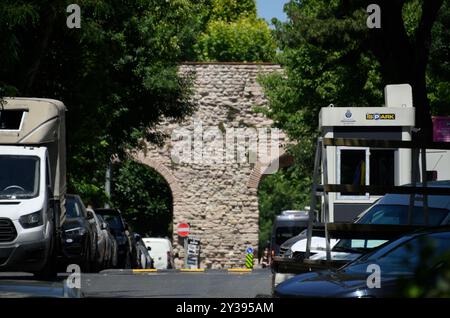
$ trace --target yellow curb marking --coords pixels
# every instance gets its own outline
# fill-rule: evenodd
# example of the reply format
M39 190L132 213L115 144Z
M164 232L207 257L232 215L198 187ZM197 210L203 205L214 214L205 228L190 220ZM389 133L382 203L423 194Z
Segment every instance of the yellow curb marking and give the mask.
M227 272L252 272L252 269L242 268L232 268L227 270L229 271Z
M150 273L157 272L157 269L133 269L133 273Z

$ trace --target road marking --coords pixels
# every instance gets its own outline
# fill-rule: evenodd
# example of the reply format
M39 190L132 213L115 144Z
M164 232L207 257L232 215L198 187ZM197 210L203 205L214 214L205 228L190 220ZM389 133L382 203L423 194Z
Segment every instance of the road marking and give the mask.
M133 269L132 272L135 273L153 273L159 271L156 269Z
M228 272L231 273L244 273L242 272L247 273L252 272L252 269L244 268L232 268L228 269Z

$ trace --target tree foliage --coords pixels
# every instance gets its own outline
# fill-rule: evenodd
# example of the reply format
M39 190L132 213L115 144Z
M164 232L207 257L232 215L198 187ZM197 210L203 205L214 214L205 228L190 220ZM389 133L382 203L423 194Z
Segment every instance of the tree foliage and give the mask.
M199 37L196 49L199 59L203 61L233 61L256 62L272 61L275 57L276 49L276 45L272 37L271 31L264 20L245 17L233 22L227 22L223 20L217 20L209 22L206 31Z
M190 113L192 109L189 99L190 90L188 81L177 75L177 63L193 56L192 43L200 31L202 22L201 8L197 1L181 0L100 1L92 0L79 1L82 17L80 30L66 28L66 6L72 1L44 1L26 2L6 0L0 4L0 33L2 37L2 66L0 76L4 89L8 95L48 97L63 100L68 109L67 119L69 183L71 190L86 196L101 198L105 169L112 155L124 155L127 149L139 147L142 137L154 143L162 139L155 127L163 118L178 119Z
M256 7L255 0L212 0L212 5L211 9L210 20L216 21L220 21L231 22L239 20L240 18L244 18L249 17L255 19L256 17Z
M276 35L281 51L279 59L284 68L284 74L271 74L260 79L269 102L268 108L263 111L274 120L276 126L284 130L292 141L299 141L288 149L295 158L295 169L275 182L290 184L291 188L303 191L303 196L290 191L283 192L283 197L287 202L291 201L296 206L309 206L309 197L304 192L309 192L313 166L313 158L315 151L315 141L317 134L319 108L332 104L338 107L367 106L382 104L382 88L379 64L371 53L363 49L361 41L357 36L366 28L364 12L357 12L339 19L334 16L338 7L337 0L327 4L321 1L301 1L291 1L286 7L289 20L285 23L276 22ZM278 209L275 213L282 212Z
M198 59L202 61L238 61L253 62L272 61L276 53L276 45L271 32L266 22L262 19L257 19L255 0L249 0L241 1L235 0L215 0L212 2L211 13L205 30L199 37L195 49Z
M432 40L430 54L430 61L427 70L427 77L428 97L430 101L431 110L434 115L450 115L450 44L450 1L445 1L439 12L438 16L432 31Z
M449 1L442 1L398 0L376 2L381 6L382 26L380 30L367 28L366 22L368 15L365 9L372 1L346 1L292 0L284 7L289 19L285 22L275 21L275 35L281 52L278 58L284 69L284 74L271 74L260 79L270 103L264 111L280 127L286 132L291 140L297 142L288 149L296 159L294 173L281 171L280 175L271 179L271 191L259 191L264 197L260 199L262 216L261 225L268 224L272 207L266 201L272 202L276 213L281 213L278 201L293 202L292 206L309 206L309 196L299 196L296 192L272 190L290 185L292 189L310 192L308 185L312 176L313 160L320 108L332 104L338 107L378 106L383 104L383 89L386 84L409 83L413 86L417 125L429 134L430 102L434 113L445 114L449 111L448 69L449 53ZM425 87L425 78L429 86Z

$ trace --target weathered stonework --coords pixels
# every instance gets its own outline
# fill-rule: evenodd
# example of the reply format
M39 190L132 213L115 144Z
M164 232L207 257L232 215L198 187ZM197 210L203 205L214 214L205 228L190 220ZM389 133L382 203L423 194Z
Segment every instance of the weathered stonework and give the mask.
M245 261L245 251L248 246L258 247L258 207L257 188L265 167L260 163L239 162L198 163L173 160L173 152L182 140L170 137L162 148L149 146L146 152L135 154L137 160L155 169L164 177L170 186L173 196L174 232L179 223L190 222L192 235L201 239L201 267L214 268L241 267ZM178 129L183 128L188 132L194 132L194 123L202 122L203 128L212 127L222 132L231 127L239 127L256 128L271 127L272 121L263 115L254 112L253 107L265 105L267 101L257 80L258 74L281 71L280 66L269 64L202 63L198 64L183 64L180 68L181 74L194 74L194 89L193 100L197 107L193 116L180 123L167 123L159 127L170 136ZM175 231L173 235L174 249L183 255L184 251ZM224 141L215 139L205 144L216 146ZM272 159L277 160L283 153L282 147L278 154L274 154ZM208 152L203 154L203 159L208 159Z

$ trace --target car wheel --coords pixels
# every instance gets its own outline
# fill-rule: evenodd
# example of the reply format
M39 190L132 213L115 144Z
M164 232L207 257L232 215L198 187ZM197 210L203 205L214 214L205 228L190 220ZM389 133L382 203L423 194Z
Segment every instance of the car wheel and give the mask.
M89 241L87 245L86 243L86 250L85 250L83 262L82 269L83 272L87 273L91 272L91 256L90 245Z
M131 254L129 253L128 252L125 260L125 269L131 269L132 267Z

